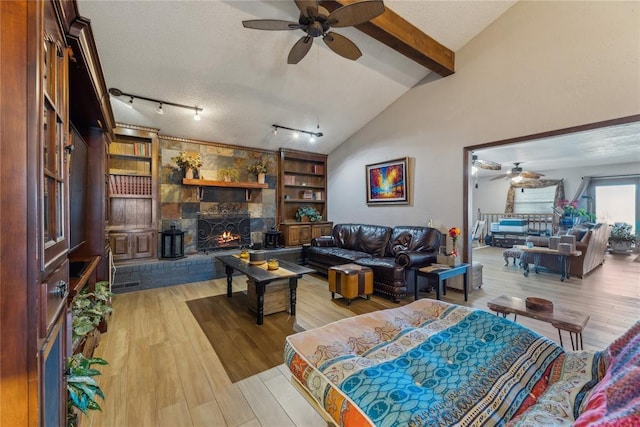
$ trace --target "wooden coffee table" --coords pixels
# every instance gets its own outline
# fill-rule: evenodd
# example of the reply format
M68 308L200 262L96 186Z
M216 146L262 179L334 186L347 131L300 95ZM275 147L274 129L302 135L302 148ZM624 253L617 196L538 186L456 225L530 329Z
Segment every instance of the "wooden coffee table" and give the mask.
M247 278L255 283L256 295L257 300L256 309L257 325L262 325L264 320L264 299L265 287L274 281L284 279L288 279L289 283L290 297L290 315L295 316L297 281L302 275L315 272L315 270L285 261L279 261L279 269L272 271L266 270L266 264L261 266L253 265L248 262L233 255L215 256L225 266L225 270L227 277L227 297L232 298L232 276L235 271L245 274Z
M573 350L583 350L582 332L591 316L575 311L554 307L552 312L538 311L527 308L524 300L520 298L503 295L488 302L488 308L505 317L509 314L514 314L514 321L518 320L516 315L520 315L549 323L558 330L560 342L560 345L563 346L561 330L569 331Z

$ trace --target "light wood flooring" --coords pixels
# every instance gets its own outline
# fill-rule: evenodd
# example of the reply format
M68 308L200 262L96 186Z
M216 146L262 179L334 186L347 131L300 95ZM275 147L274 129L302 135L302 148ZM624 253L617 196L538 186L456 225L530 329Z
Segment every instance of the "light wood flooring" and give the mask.
M102 404L103 412L93 411L81 420L81 427L94 426L132 427L149 426L275 426L327 426L323 420L290 383L288 370L282 365L236 383L231 383L210 344L186 306L185 301L225 293L226 279L217 280L117 295L113 299L114 313L109 332L103 335L95 355L106 359L110 364L102 368L100 384L107 398ZM589 313L591 318L583 334L585 349L602 349L640 318L640 262L632 262L636 256L607 256L606 263L584 279L573 278L561 283L558 275L549 273L531 274L525 278L520 268L511 265L504 267L500 248L474 249L474 260L483 263L483 287L470 294L469 301L465 303L461 292L451 290L442 298L446 301L487 309L486 301L503 294L524 297L533 295L553 300L556 305ZM341 299L332 301L324 277L312 275L303 279L299 285L296 322L305 330L354 314ZM546 323L519 317L518 322L554 340L558 340L557 331ZM370 302L363 299L352 302L352 308L363 307ZM374 300L390 308L398 305L374 296ZM245 280L234 277L234 290L240 290ZM436 294L422 294L434 298Z

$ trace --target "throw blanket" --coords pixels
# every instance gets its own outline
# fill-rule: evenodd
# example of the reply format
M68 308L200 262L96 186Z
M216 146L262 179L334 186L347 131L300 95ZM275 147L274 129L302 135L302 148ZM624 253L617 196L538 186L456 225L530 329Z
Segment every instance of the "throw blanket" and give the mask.
M546 388L548 371L554 360L564 352L557 344L519 325L487 312L428 299L422 299L402 307L374 312L346 319L312 330L289 336L285 345L285 361L296 378L338 425L415 426L440 425L502 425L535 400L535 395Z

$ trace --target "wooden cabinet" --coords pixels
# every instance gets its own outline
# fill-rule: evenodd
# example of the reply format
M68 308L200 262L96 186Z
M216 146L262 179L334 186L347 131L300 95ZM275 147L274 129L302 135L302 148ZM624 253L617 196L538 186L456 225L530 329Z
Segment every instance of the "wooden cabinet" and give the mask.
M331 235L333 224L332 222L320 222L312 223L284 223L280 224L280 230L283 234L284 246L293 246L311 243L311 239L325 235Z
M314 207L326 221L327 209L326 164L327 155L284 149L280 149L278 197L279 203L278 218L285 246L292 246L310 243L312 238L331 234L333 223L324 221L320 222L297 222L296 213L300 207Z
M0 251L2 258L0 265L0 389L0 426L66 426L65 360L70 351L69 314L66 297L69 287L68 253L69 249L69 168L70 122L78 119L83 128L97 125L104 132L110 132L109 122L97 111L103 105L111 116L108 96L95 96L99 90L103 95L107 91L101 79L95 80L101 73L95 49L85 55L74 50L73 66L69 66L70 46L67 37L71 27L76 27L78 10L74 1L38 1L17 0L9 2L0 2L0 47L2 67L0 83L0 140L4 143L0 161L0 192L4 201L0 206ZM78 34L83 44L93 46L91 32L81 30ZM71 96L72 89L83 98ZM104 248L104 229L101 242ZM86 220L92 224L94 217Z
M109 236L111 249L114 261L132 259L147 258L154 257L156 240L154 231L141 231L139 232L111 232Z
M123 128L115 128L115 139L109 146L109 173L108 178L109 194L108 209L110 246L115 260L154 258L156 254L157 239L156 226L157 163L158 151L157 133L146 130Z

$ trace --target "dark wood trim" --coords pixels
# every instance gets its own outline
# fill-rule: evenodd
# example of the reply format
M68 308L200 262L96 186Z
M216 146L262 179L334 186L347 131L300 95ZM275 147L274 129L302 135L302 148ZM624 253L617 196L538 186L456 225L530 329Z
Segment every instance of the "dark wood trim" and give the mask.
M253 189L264 189L268 188L268 184L264 183L252 182L216 181L212 180L194 179L189 179L183 178L182 183L184 185L199 186L222 187L232 188Z
M78 16L72 23L68 30L66 38L74 54L73 61L69 64L70 80L70 100L74 101L70 105L70 112L71 120L78 128L93 127L100 127L113 138L112 130L115 126L115 121L111 107L110 100L102 72L102 68L98 54L89 20Z
M267 154L278 154L277 151L263 149L251 147L235 145L224 143L207 141L197 140L187 138L164 135L159 135L159 139L170 141L190 143L224 148L231 149L235 149L244 151L248 151Z
M449 76L455 72L455 53L417 28L394 12L386 5L386 10L383 14L368 22L354 27L359 30L443 77ZM356 2L358 0L328 0L322 1L322 5L330 12L344 5Z

